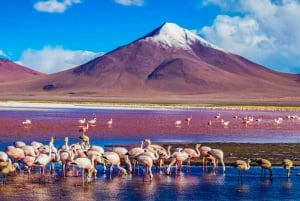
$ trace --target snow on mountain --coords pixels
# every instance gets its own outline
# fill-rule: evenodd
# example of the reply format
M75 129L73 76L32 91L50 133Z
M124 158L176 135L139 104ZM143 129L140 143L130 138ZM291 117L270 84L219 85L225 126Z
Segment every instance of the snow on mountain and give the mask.
M204 46L216 49L223 51L222 49L210 43L194 33L177 25L178 24L166 22L163 25L152 32L145 37L144 40L148 41L152 41L162 45L166 47L166 48L171 47L182 48L187 50L191 49L191 45L196 42L199 42Z

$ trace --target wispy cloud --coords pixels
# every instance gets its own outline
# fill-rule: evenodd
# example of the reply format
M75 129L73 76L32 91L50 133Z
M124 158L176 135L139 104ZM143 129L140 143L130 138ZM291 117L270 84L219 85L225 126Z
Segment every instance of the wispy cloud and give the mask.
M300 29L297 29L300 17L300 2L296 0L282 0L278 1L268 0L250 0L252 1L236 0L225 1L217 0L206 0L203 5L213 4L220 7L223 11L224 15L218 15L211 26L203 27L200 32L206 39L225 49L244 56L250 59L281 71L290 72L300 72L300 51ZM284 66L290 66L289 68Z
M68 50L61 47L56 47L46 46L39 50L28 49L23 52L20 60L18 63L24 65L41 72L46 73L53 73L68 69L85 63L105 53L99 53L83 50Z
M144 0L115 0L116 3L126 6L143 6L144 4Z
M7 57L6 53L2 50L0 48L0 57Z
M62 13L66 11L66 9L74 4L80 3L80 0L61 0L63 1L55 0L48 0L44 1L39 1L34 4L34 8L38 11L42 12L55 13Z

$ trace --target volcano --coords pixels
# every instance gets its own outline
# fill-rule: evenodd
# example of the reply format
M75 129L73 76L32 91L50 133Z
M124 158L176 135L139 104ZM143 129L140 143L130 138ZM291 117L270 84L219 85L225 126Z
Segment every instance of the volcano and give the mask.
M161 99L180 99L182 102L207 98L211 100L220 99L250 98L254 100L268 98L278 98L295 97L300 91L300 75L277 72L250 61L238 55L231 53L212 44L190 31L183 28L173 23L165 23L148 34L128 44L118 48L85 64L63 71L32 80L23 82L23 89L18 91L12 90L14 94L19 94L26 90L32 94L50 97L71 97L97 100L105 98L109 100L113 97L122 98L126 97L131 99L144 98L151 101Z

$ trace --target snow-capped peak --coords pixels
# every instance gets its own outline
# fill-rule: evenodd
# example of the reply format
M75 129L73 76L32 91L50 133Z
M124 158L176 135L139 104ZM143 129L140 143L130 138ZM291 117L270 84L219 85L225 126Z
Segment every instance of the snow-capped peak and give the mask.
M160 27L155 30L146 36L145 40L148 40L156 42L168 47L176 47L181 48L188 49L192 48L189 46L191 45L195 42L199 42L204 46L210 47L216 49L221 50L221 49L205 40L199 36L192 32L186 29L181 28L181 27L174 23L165 22L161 27Z

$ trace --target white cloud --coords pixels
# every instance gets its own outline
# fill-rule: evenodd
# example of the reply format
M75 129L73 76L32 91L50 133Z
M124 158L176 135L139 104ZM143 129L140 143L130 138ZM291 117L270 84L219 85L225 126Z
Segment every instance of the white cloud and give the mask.
M97 53L89 51L83 50L67 50L61 47L57 47L45 46L40 50L28 49L23 52L19 63L23 65L44 73L53 73L72 68L85 63L103 54L104 53Z
M144 0L115 0L116 3L126 6L133 6L131 5L136 6L143 6L144 2Z
M61 13L65 12L66 9L73 4L80 3L80 0L65 0L61 1L57 0L47 0L45 1L41 1L37 2L34 4L34 8L38 11L42 12L57 13Z
M280 0L276 1L266 0L253 0L249 1L239 0L222 1L218 0L206 0L203 5L213 4L219 6L225 13L228 12L228 15L218 15L211 26L203 27L200 32L206 39L225 49L244 56L254 61L267 66L276 70L288 72L300 72L300 30L298 27L300 16L300 2L295 0Z

